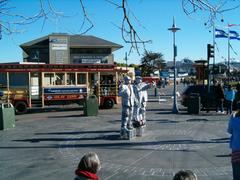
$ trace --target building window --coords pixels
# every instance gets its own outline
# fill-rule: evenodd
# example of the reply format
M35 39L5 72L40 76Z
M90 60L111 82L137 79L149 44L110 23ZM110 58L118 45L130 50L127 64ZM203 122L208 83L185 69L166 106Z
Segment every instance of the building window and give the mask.
M111 49L109 48L71 48L70 51L71 54L111 54Z

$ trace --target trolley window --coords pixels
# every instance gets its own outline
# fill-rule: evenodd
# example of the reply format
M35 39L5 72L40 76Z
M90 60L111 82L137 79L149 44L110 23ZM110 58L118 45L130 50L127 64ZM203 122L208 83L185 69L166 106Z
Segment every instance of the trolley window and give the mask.
M77 83L78 85L85 84L86 84L86 74L82 73L78 73L77 76Z
M56 73L56 80L55 84L58 85L65 85L65 74L63 73Z
M55 80L54 75L54 73L45 73L44 76L44 85L49 86L54 85Z
M7 87L7 73L0 73L0 87Z
M67 73L67 85L76 85L76 81L74 80L76 80L75 75L75 73Z
M28 81L29 81L28 77L28 73L21 73L15 72L17 73L12 72L14 73L10 73L9 76L9 86L11 87L15 87L24 88L28 87Z

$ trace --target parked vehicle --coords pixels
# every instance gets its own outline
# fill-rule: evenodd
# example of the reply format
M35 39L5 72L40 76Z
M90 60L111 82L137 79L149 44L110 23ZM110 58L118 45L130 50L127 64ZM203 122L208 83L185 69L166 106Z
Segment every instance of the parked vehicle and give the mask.
M184 90L182 94L181 104L186 107L190 106L189 105L189 101L191 94L199 94L200 98L200 104L202 109L207 108L215 108L216 106L215 96L214 94L215 88L212 84L210 87L210 92L208 95L208 89L207 85L188 85Z
M215 86L213 85L210 86L210 91L208 94L208 86L206 85L199 84L197 85L190 85L186 87L183 91L182 95L181 96L181 104L186 107L190 106L189 101L191 94L199 94L200 98L200 105L202 110L205 109L214 109L215 111L216 107L215 90ZM236 103L234 100L233 105L233 109L236 109ZM224 107L226 107L226 103L224 101Z

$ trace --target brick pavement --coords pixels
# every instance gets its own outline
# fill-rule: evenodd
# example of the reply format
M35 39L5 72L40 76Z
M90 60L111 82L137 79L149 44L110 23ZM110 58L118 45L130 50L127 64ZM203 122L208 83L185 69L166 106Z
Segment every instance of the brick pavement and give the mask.
M159 103L158 98L150 95L150 101L147 108L147 118L148 120L147 129L144 137L139 137L130 141L119 139L120 119L121 108L118 106L111 110L100 110L98 117L84 117L77 107L66 111L49 111L42 113L35 113L17 116L16 128L5 131L0 131L0 170L1 178L6 180L19 179L27 180L34 179L74 179L74 170L83 154L89 151L94 151L99 154L102 164L102 168L99 173L100 179L109 180L127 179L140 180L146 179L153 180L158 179L167 180L171 180L174 173L180 169L191 169L197 174L199 179L210 180L228 180L232 179L228 144L229 140L229 136L226 132L228 117L225 115L220 115L213 112L207 113L203 112L199 115L188 115L182 108L179 114L175 115L171 113L172 102L172 98L167 98Z

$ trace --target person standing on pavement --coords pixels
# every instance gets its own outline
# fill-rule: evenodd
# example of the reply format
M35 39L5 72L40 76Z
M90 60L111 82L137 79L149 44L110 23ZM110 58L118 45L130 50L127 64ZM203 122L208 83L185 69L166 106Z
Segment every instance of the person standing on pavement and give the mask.
M133 88L136 100L134 105L133 116L133 126L137 127L144 126L146 123L146 108L148 97L147 90L153 87L157 87L156 86L155 80L152 84L148 83L142 82L142 77L140 76L136 76L136 80L134 85Z
M128 76L124 76L124 84L119 86L119 96L123 97L122 98L122 108L121 125L121 131L120 133L122 137L127 131L134 129L133 128L132 123L133 113L133 109L135 98L134 92L133 90L133 86L131 83L131 78Z
M224 92L227 105L227 112L225 113L229 114L232 114L232 105L235 98L235 91L233 90L231 85L228 85L228 87L226 91Z
M230 147L232 151L231 158L232 167L233 175L233 180L240 180L240 103L238 103L237 106L237 112L231 116L229 121L228 128L227 132L231 135L230 142Z
M220 112L222 113L224 112L223 108L224 96L224 91L222 86L221 83L218 83L215 87L215 92L216 104L217 108L216 106L216 112Z

